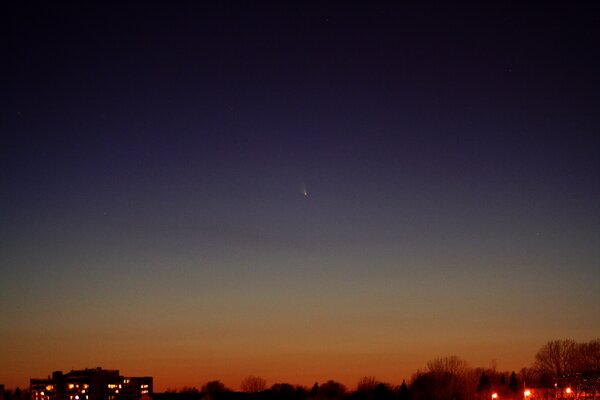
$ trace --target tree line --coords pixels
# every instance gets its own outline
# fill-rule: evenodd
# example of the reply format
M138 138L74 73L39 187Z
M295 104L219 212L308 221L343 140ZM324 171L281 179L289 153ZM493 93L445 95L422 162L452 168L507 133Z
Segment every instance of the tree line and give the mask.
M494 362L489 368L470 367L466 361L456 356L438 358L428 362L425 369L416 371L409 380L396 384L381 381L370 375L360 379L352 390L339 382L332 380L315 384L309 387L287 383L276 383L268 386L266 380L257 376L248 376L240 383L240 391L234 391L218 380L209 381L198 387L189 387L152 394L152 400L487 400L511 399L538 400L560 399L569 400L600 400L600 338L582 343L571 340L554 340L543 345L535 355L533 364L518 371L498 371ZM26 400L30 398L28 390L17 389L3 391L0 395L4 400Z
M231 390L218 380L206 382L200 388L188 387L178 391L171 390L157 396L157 400L301 400L480 400L513 399L538 400L561 399L570 400L597 399L600 394L600 338L582 344L571 340L556 340L548 342L537 351L533 364L518 371L498 371L494 361L489 368L470 367L466 361L456 356L438 358L428 362L425 369L416 371L409 380L396 384L380 381L371 375L360 379L354 388L350 389L340 382L331 380L308 387L286 383L278 383L268 386L265 379L255 376L247 376L240 384L240 392Z

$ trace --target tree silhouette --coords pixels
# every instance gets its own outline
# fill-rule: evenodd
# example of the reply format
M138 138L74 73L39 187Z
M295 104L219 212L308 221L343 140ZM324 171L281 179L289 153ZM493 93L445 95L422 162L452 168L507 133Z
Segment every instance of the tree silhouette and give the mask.
M571 398L577 399L583 396L596 399L600 383L600 338L586 343L580 343L569 340L557 340L549 342L540 348L535 357L533 367L522 368L519 372L497 371L494 362L491 368L472 368L463 360L455 356L434 359L428 362L426 371L416 371L408 385L404 379L401 385L395 386L381 382L372 376L365 376L358 380L355 392L347 392L346 387L341 383L331 380L321 384L315 383L311 389L287 383L275 383L266 391L266 380L256 376L249 376L243 379L240 386L242 392L230 392L220 380L206 382L202 387L202 394L192 387L184 387L177 393L163 393L168 396L158 396L157 400L257 400L489 400L492 392L496 391L501 399L518 398L524 386L536 388L536 398L561 397L564 388L571 387ZM13 391L5 390L4 400L25 400L29 398L28 392L17 389Z
M378 383L377 379L373 376L367 376L360 378L357 384L357 391L360 392L372 393L375 389Z
M427 363L429 371L425 372L419 371L414 375L410 390L414 399L443 400L452 399L456 400L469 399L473 399L476 379L473 382L473 372L468 366L466 362L455 356L450 357L438 358Z
M314 399L317 397L319 389L319 386L317 382L312 386L312 387L310 391L310 396L313 400Z
M555 340L547 343L536 353L534 367L541 373L545 373L551 376L556 380L563 377L572 375L577 371L578 353L577 343L571 340Z
M534 368L522 368L519 372L519 377L520 385L523 386L533 387L537 382L538 380L538 370Z
M596 395L600 388L600 338L581 345L581 350L580 354L581 360L581 369L583 374L586 378L585 390L592 394L593 398L597 398Z
M373 393L373 398L376 400L392 400L393 398L393 392L391 388L388 384L381 382L376 385L376 386Z
M506 377L504 373L502 373L500 374L499 385L504 386L506 385Z
M551 387L552 381L562 386L568 386L572 389L575 399L584 391L590 393L594 398L598 390L600 374L600 338L586 343L578 343L571 340L556 340L548 342L536 353L534 366L540 377L540 384L545 387Z
M372 376L366 376L359 379L355 393L353 394L353 398L363 400L373 399L375 395L375 391L378 384L378 382L376 378Z
M201 391L205 393L210 394L222 393L228 391L227 387L220 381L218 380L214 380L212 381L207 382L201 387Z
M491 382L489 378L485 372L482 372L479 381L477 388L477 391L480 392L485 391L489 389L491 385Z
M290 394L295 392L296 388L292 385L288 383L276 383L271 386L270 390L275 393Z
M509 379L508 387L509 393L514 393L518 392L519 388L519 386L517 378L515 371L512 371L512 372Z
M256 393L264 391L266 387L266 380L260 377L251 375L243 379L241 383L240 387L243 392L250 393Z
M428 362L427 366L430 372L434 373L440 373L444 374L447 373L455 375L463 375L468 368L468 364L463 360L456 356L449 356L451 357L437 358Z
M328 381L324 383L318 387L317 399L322 400L334 400L341 399L345 395L346 391L346 387L342 384L338 382L332 380L328 380Z
M270 391L268 398L278 400L305 400L307 395L305 389L300 386L295 387L295 386L288 383L276 383L271 386Z
M409 398L409 392L408 387L404 379L402 382L402 383L399 388L398 393L398 399L401 400L408 400Z

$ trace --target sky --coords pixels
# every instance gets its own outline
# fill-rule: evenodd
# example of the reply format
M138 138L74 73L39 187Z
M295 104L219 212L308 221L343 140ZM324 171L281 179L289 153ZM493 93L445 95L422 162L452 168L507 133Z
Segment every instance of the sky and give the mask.
M53 371L105 367L129 376L153 375L157 391L219 379L234 389L247 374L263 376L269 384L284 382L308 385L333 378L351 387L366 374L397 384L437 356L459 355L473 365L514 371L531 364L536 351L549 340L565 338L588 342L600 333L600 14L586 3L570 2L558 6L504 2L488 5L413 2L286 2L277 6L260 2L160 2L97 4L13 1L2 5L2 84L0 108L0 384L27 387L31 377L45 377Z

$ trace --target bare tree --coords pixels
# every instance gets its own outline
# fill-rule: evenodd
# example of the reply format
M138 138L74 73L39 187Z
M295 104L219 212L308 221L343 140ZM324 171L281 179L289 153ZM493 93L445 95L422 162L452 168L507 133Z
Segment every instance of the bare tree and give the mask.
M379 382L377 380L374 376L366 376L361 378L360 378L357 384L357 392L372 393L374 392Z
M438 373L443 373L441 374L449 373L455 375L464 375L469 369L468 364L463 360L456 356L449 356L451 357L437 358L428 362L427 365L429 371L435 374Z
M374 376L364 376L357 381L356 391L354 394L354 398L358 400L371 400L374 398L377 386L379 382L377 380Z
M243 392L250 393L256 393L264 391L266 387L266 380L260 377L251 375L244 378L241 383L240 387Z
M531 387L537 385L537 381L538 379L539 373L538 369L534 368L530 368L524 367L519 371L518 376L518 382L520 382L522 386L519 388L521 389L527 386Z
M573 374L577 368L576 364L578 360L577 353L577 344L571 340L555 340L547 343L536 353L534 367L541 373L546 373L553 377L555 380Z
M438 358L427 363L428 371L424 372L418 371L413 377L410 389L413 398L417 399L440 400L453 399L460 400L475 399L475 394L474 390L477 384L479 377L468 365L465 361L455 356Z

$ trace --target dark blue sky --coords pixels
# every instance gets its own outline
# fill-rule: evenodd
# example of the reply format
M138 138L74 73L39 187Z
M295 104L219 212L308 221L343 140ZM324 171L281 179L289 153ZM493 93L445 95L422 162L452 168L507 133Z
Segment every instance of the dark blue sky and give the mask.
M168 385L193 384L188 380L222 376L234 386L245 373L309 384L320 376L351 380L368 373L395 381L441 352L459 353L476 364L506 355L502 368L521 368L544 341L565 336L586 341L599 331L600 167L600 103L599 12L583 2L558 6L502 3L494 6L394 3L332 5L199 4L183 2L105 5L10 3L2 13L3 63L0 163L0 308L2 341L17 351L0 350L14 368L0 371L0 381L22 385L34 371L41 376L54 369L101 365L135 369L141 361ZM49 354L47 349L71 336L101 346ZM182 378L180 367L203 365L202 376ZM137 347L126 341L139 326L146 327ZM228 356L246 361L238 369L219 363ZM44 354L48 362L32 371L33 354ZM203 316L204 328L189 323L189 316ZM321 371L309 368L316 359L328 366ZM296 367L282 368L279 360L294 360ZM299 329L288 317L293 313L302 323ZM120 311L107 315L100 303ZM86 316L73 328L73 315Z

